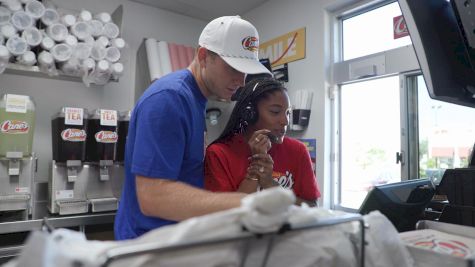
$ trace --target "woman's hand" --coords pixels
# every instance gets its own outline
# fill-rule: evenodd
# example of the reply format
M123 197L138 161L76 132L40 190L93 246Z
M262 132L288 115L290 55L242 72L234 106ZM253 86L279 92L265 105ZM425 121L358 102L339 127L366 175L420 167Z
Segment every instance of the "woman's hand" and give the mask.
M248 142L249 146L250 146L251 152L252 155L259 154L264 154L268 152L268 150L272 147L271 142L268 136L266 135L271 132L270 131L266 129L262 129L253 133Z
M251 161L249 166L247 176L257 178L260 186L265 189L271 187L280 185L274 180L272 176L273 168L274 163L271 156L266 153L262 153L260 154L254 154L250 159Z

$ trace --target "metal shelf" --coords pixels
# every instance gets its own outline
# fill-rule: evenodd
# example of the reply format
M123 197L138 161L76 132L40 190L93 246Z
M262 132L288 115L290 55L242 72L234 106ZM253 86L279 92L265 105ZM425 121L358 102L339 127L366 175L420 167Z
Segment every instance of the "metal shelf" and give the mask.
M61 70L58 70L59 75L52 76L45 73L40 70L38 66L28 66L20 64L14 63L9 63L6 68L4 72L6 74L20 75L24 76L44 78L77 82L82 82L82 77L78 76L73 76L62 73ZM112 20L119 28L120 34L122 31L122 26L123 6L119 5L111 14ZM111 79L110 82L118 82L118 79Z
M59 228L79 226L85 226L92 225L113 223L115 216L115 212L106 212L108 213L92 214L85 214L72 216L50 217L47 218L49 225L55 228ZM43 219L36 219L34 220L14 221L10 222L6 222L0 223L0 234L27 232L34 230L40 230L42 227Z

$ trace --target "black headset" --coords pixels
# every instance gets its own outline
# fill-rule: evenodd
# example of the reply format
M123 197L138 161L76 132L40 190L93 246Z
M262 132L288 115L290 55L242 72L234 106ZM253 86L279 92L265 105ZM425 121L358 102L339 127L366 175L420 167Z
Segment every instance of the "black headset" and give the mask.
M244 108L242 116L243 121L245 121L248 125L252 124L256 122L258 117L257 110L252 102L249 102L247 106Z
M256 104L251 101L250 100L244 109L242 115L242 120L249 125L254 124L258 119L258 113L257 109L255 105ZM258 86L259 82L258 81L255 85L251 94L249 97L252 97L252 94Z

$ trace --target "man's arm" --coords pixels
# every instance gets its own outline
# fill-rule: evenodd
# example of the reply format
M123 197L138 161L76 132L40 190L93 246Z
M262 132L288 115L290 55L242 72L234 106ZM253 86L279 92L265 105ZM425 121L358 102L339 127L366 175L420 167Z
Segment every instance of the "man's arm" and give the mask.
M219 193L215 193L194 187L181 182L157 178L151 178L140 176L136 176L137 197L141 211L148 216L152 216L175 221L181 221L192 217L199 216L240 206L240 201L246 194L233 192Z

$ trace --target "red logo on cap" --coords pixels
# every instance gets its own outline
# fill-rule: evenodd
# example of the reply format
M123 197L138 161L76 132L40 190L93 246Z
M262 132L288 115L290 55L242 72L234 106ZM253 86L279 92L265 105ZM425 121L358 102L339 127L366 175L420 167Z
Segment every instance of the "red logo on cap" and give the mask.
M243 48L252 52L254 52L258 50L258 40L257 38L252 36L247 36L249 37L245 37L242 41L242 44Z

